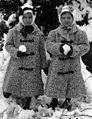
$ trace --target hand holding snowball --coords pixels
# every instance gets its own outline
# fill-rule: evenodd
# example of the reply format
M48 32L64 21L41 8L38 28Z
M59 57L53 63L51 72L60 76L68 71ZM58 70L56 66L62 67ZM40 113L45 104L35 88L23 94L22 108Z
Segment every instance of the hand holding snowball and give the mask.
M66 44L61 47L64 49L64 53L66 56L71 49L69 45Z
M60 52L64 54L66 57L67 55L67 58L71 56L73 52L73 47L70 45L65 44L61 44L60 47Z
M27 50L25 45L20 45L18 50L17 55L18 57L22 57L26 56L26 52Z
M26 52L26 48L25 45L20 45L19 47L19 51L24 52Z

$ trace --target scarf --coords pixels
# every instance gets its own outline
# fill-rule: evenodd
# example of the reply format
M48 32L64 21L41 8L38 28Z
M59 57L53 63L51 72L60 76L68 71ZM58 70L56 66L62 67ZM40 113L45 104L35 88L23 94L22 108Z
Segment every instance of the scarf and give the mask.
M33 32L34 31L34 27L31 25L29 26L23 26L23 27L20 31L20 32L26 39L27 35L28 34L29 34Z
M70 31L72 28L72 24L71 26L67 26L61 25L61 29L63 29L65 31Z

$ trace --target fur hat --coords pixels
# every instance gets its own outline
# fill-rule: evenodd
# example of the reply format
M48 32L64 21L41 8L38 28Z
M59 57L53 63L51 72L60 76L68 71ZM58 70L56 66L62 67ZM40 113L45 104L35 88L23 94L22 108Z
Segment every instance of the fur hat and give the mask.
M23 24L24 24L22 20L24 14L27 13L31 13L33 18L32 25L34 22L36 17L36 13L33 6L28 3L26 3L21 7L19 8L18 13L19 21Z
M66 5L64 6L60 5L57 9L58 11L58 15L60 23L62 21L60 20L62 15L65 13L70 13L74 20L73 9L71 6Z

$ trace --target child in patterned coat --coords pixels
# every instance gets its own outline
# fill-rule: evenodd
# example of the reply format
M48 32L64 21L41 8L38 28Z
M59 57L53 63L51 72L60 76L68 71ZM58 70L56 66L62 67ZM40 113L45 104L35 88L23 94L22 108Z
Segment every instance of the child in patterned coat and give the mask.
M33 6L26 3L20 8L19 13L19 23L9 31L7 41L5 47L6 49L9 53L11 57L8 65L4 81L3 86L3 93L6 98L7 98L10 96L12 96L16 98L17 99L23 99L23 106L21 106L25 109L29 109L30 104L31 100L31 97L37 97L44 94L44 88L42 80L41 70L43 69L45 72L46 74L47 69L45 52L44 45L45 38L43 34L39 29L35 23L34 21L35 21L36 14L35 14Z
M57 29L51 31L48 36L46 43L47 52L52 56L51 62L48 75L46 87L45 91L46 95L52 98L52 101L50 105L54 110L55 108L58 104L58 99L62 99L61 98L65 99L64 103L61 105L59 105L62 108L64 108L68 110L71 110L71 102L70 104L71 98L78 98L84 95L86 95L86 92L85 85L81 71L80 57L87 53L88 52L90 47L89 44L87 36L85 32L80 30L76 25L74 22L74 17L72 11L72 10L69 6L65 5L61 10L60 8L58 14L60 25Z

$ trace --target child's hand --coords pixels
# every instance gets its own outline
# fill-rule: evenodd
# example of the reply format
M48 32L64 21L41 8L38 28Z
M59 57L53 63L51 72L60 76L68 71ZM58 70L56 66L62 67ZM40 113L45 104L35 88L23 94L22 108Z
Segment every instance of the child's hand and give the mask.
M70 57L72 55L73 51L73 50L72 46L70 46L66 44L61 44L60 48L60 52L67 56L68 57Z
M17 51L17 55L18 57L22 57L26 56L26 52Z
M18 52L17 50L17 55L18 57L22 57L26 56L26 49L25 45L20 45L19 48Z

